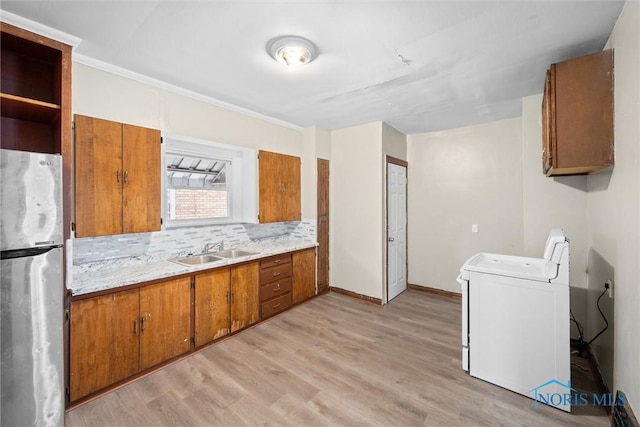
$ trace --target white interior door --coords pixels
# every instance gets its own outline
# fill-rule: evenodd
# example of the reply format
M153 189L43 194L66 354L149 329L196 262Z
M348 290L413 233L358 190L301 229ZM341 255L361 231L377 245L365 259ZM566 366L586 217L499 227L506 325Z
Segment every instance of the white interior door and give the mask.
M387 267L387 301L389 301L404 291L407 287L407 201L406 197L407 175L407 167L391 163L387 163L387 252L388 256Z

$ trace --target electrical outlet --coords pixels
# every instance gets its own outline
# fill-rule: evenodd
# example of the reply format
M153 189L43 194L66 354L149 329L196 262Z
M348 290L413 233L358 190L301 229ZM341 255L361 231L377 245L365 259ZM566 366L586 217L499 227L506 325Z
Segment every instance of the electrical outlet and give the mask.
M608 280L605 282L605 286L608 290L608 292L609 298L613 298L613 284L612 280Z
M472 224L472 229L472 233L478 233L478 224Z

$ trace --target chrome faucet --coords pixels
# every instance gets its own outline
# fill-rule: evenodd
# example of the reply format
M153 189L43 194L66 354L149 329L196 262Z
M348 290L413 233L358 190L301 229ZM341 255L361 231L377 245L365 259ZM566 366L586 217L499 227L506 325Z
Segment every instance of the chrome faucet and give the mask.
M222 251L224 250L224 242L222 239L221 241L208 243L204 246L203 253L208 254L206 253Z

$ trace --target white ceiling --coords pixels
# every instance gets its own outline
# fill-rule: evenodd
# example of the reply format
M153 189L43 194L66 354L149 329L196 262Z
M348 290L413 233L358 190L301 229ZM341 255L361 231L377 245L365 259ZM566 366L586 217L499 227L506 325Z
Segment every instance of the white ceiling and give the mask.
M625 2L616 1L485 1L295 1L18 1L2 0L2 9L83 39L75 52L301 127L315 125L329 130L383 120L405 134L447 129L520 115L521 97L542 92L544 75L548 64L602 49ZM291 34L306 37L316 44L321 54L315 61L293 72L271 59L265 51L265 43L275 36Z

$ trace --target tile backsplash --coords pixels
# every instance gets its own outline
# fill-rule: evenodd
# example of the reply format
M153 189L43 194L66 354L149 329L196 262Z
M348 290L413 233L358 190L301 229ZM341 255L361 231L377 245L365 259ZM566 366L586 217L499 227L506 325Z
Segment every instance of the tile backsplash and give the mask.
M226 248L240 247L264 240L287 239L298 239L312 242L316 242L316 225L315 220L304 220L300 221L263 224L234 224L199 227L179 228L155 232L117 235L88 238L77 238L71 240L73 259L73 264L77 265L123 258L141 257L150 260L163 260L202 252L205 244L213 242L223 241Z

